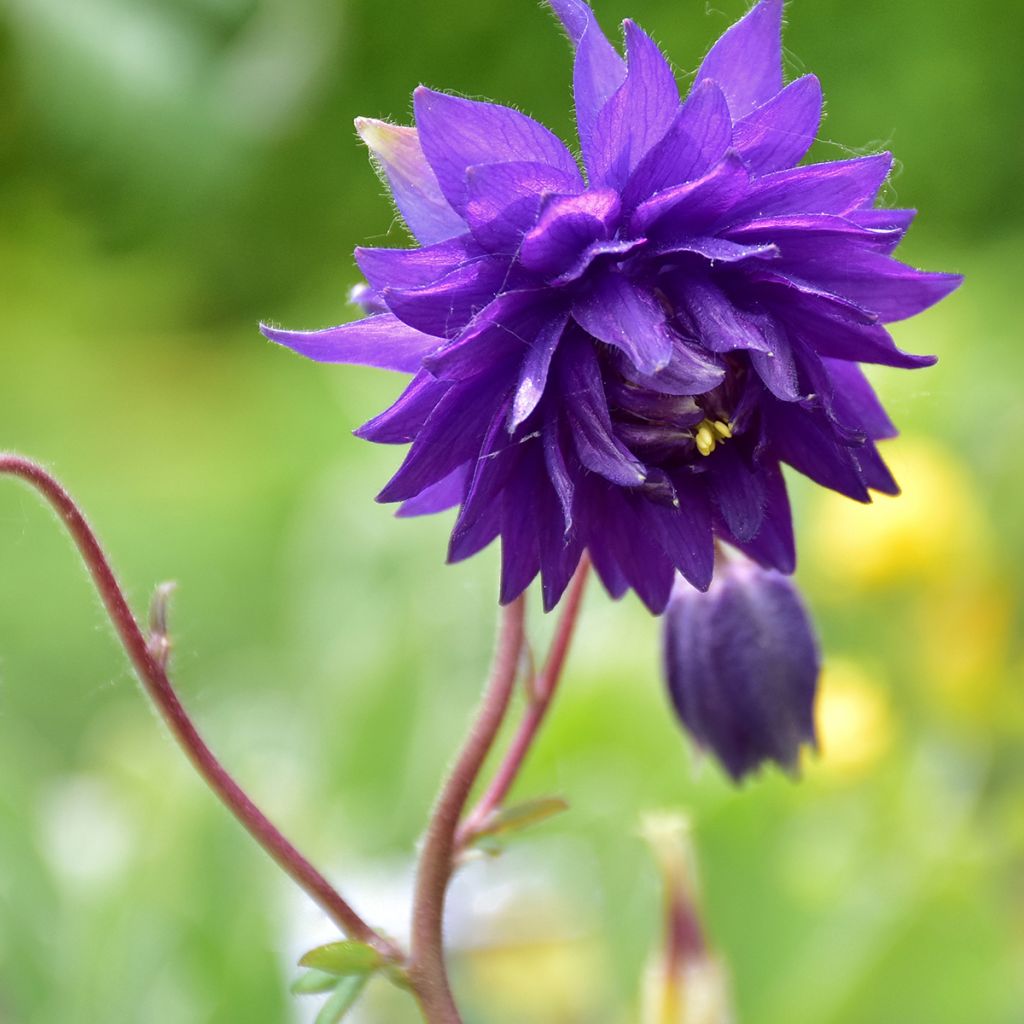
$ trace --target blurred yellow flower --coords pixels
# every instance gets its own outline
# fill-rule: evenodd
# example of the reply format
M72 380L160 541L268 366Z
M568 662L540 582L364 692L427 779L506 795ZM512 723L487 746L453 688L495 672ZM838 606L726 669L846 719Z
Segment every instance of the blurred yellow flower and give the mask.
M825 490L817 495L811 516L811 546L813 561L830 579L867 588L883 586L909 579L932 580L948 577L953 567L958 571L984 569L989 563L989 524L975 496L976 490L965 467L948 451L931 440L903 438L885 446L884 454L904 492L896 498L877 494L873 505L865 506Z
M849 778L859 776L871 770L885 755L892 744L895 728L892 710L884 690L863 667L854 662L840 659L831 659L824 665L816 710L816 722L821 755L816 760L813 754L805 758L805 766L813 772L837 778Z

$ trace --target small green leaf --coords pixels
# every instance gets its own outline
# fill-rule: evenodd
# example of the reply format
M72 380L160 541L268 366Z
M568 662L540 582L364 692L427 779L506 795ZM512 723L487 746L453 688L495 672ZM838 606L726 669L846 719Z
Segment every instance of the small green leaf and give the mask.
M476 838L497 836L512 832L518 831L548 819L569 809L567 802L560 798L541 798L504 808L494 813L477 832Z
M339 980L337 975L314 969L304 973L294 981L290 987L290 991L296 995L319 994L333 990L338 985Z
M382 964L382 957L374 948L365 943L349 940L326 944L309 951L299 961L300 966L312 968L338 977L357 976L364 976L378 969Z
M368 974L350 976L340 979L334 992L324 1004L316 1018L315 1024L338 1024L355 1004L368 980Z

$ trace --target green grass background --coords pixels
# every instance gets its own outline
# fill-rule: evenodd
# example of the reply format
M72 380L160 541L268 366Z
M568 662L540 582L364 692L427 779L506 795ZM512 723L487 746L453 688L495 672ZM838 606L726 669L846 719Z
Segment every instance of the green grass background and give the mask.
M405 119L419 82L516 104L567 136L571 128L569 50L549 16L530 0L431 3L324 0L6 0L0 7L0 446L39 456L60 474L88 510L141 613L156 582L174 578L175 673L185 702L228 765L305 850L345 886L368 917L401 928L410 859L440 777L464 729L488 661L497 581L493 551L455 568L442 565L447 518L400 522L371 501L399 457L349 435L398 391L393 375L309 364L261 341L258 320L313 327L344 320L355 243L405 244L350 125L357 114ZM458 981L474 1023L637 1021L638 979L659 931L658 878L637 829L648 809L682 808L694 819L708 929L730 969L739 1020L753 1024L1022 1024L1024 1016L1024 799L1020 570L1024 564L1021 303L1024 7L1006 0L980 5L792 0L785 40L789 76L815 70L828 100L820 159L892 147L900 163L885 200L923 210L902 253L911 263L966 273L967 285L944 305L896 331L904 346L941 355L937 369L874 376L907 436L947 469L904 534L877 531L882 578L866 585L832 547L850 540L829 517L848 514L795 481L805 583L830 656L856 667L884 714L884 744L875 722L846 744L856 771L812 762L799 785L772 773L735 791L710 763L698 771L666 705L658 672L657 625L631 598L617 605L593 590L558 708L517 790L523 797L559 793L573 809L467 876L455 891ZM0 1020L5 1024L255 1024L308 1019L316 1004L286 994L297 954L330 933L201 786L146 707L68 543L32 494L8 482L0 486ZM653 33L685 75L744 6L737 0L597 0L606 28L631 15ZM362 1020L388 1024L414 1019L404 1001L372 990Z

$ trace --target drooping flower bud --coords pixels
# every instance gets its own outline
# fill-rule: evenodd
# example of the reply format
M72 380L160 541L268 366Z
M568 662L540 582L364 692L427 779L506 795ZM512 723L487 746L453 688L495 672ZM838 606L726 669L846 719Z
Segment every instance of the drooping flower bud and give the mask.
M794 771L802 744L816 745L813 711L820 666L819 650L812 623L791 579L776 571L763 568L741 556L729 554L716 569L714 580L705 594L678 578L664 618L664 650L666 677L672 702L681 720L699 746L711 750L735 781L739 780L769 760Z

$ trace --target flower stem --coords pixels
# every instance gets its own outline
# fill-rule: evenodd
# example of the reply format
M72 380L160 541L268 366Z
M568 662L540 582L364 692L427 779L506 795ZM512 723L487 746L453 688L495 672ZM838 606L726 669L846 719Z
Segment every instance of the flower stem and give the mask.
M427 829L418 866L413 911L411 956L408 974L412 986L428 1024L462 1024L448 981L443 948L443 918L447 890L453 869L458 824L469 795L506 715L514 689L524 645L525 599L521 596L503 609L498 641L488 683L475 721L439 797Z
M505 756L488 788L458 830L456 838L456 848L460 849L466 846L494 812L499 809L514 784L547 714L558 686L578 619L590 567L588 554L584 553L566 595L564 606L548 656L530 691L529 705Z
M202 778L266 852L305 891L350 938L373 945L387 960L400 961L403 954L359 915L317 869L311 865L257 807L215 757L198 732L176 694L164 668L165 654L152 649L131 611L106 556L85 517L62 485L39 464L16 454L0 453L0 475L14 475L33 487L49 502L69 531L94 582L119 639L131 661L147 695L153 700L169 729Z

